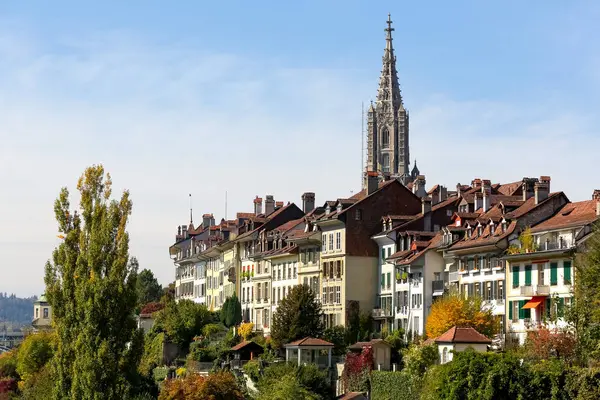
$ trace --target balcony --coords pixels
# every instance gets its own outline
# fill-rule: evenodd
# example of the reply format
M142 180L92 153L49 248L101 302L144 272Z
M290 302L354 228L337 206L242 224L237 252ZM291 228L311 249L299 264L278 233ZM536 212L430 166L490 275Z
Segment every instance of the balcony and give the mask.
M537 295L549 295L550 293L550 286L546 285L537 285L536 292Z
M534 295L534 291L533 286L521 286L520 289L520 295L523 296L532 296Z
M391 318L392 316L391 309L387 308L377 308L372 310L372 314L373 318L377 319L377 318L381 319L382 318Z
M442 280L436 280L432 281L432 291L435 292L443 292L445 288L445 282Z
M537 296L535 295L542 296L549 295L550 293L550 286L546 285L539 285L533 286L529 285L531 286L521 286L520 288L520 292L521 296Z
M457 271L453 271L455 272L449 272L449 282L458 282L459 280L459 272Z
M404 305L400 306L398 306L396 307L396 311L397 313L407 315L408 313L408 306Z

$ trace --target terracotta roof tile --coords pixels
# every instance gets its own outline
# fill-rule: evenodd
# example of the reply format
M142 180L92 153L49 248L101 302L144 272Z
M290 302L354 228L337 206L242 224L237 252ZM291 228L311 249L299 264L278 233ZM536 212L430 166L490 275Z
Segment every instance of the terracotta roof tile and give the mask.
M586 200L588 201L583 201L566 204L561 210L552 217L534 226L531 230L533 232L540 232L546 230L558 229L590 224L599 219L596 213L597 200Z
M435 340L436 343L480 343L491 344L492 340L487 337L471 327L458 327L454 326L447 331L436 339Z
M240 219L243 218L251 218L255 216L255 214L253 213L239 212L236 214L236 218Z
M500 184L496 189L498 192L504 195L509 196L513 196L515 192L516 192L521 188L522 182L523 181L517 181L512 183Z
M315 338L307 337L287 344L285 346L333 346L335 345L331 343L324 340Z
M261 346L256 343L252 341L242 341L242 342L231 348L230 350L235 351L236 351L240 350L249 345L252 345Z

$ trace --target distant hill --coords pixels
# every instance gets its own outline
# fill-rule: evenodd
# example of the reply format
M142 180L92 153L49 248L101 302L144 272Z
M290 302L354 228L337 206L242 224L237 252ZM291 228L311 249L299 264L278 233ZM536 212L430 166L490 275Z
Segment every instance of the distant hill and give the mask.
M18 325L30 324L33 316L33 303L37 300L36 296L28 298L19 298L13 294L9 295L6 293L0 293L0 323L8 323Z

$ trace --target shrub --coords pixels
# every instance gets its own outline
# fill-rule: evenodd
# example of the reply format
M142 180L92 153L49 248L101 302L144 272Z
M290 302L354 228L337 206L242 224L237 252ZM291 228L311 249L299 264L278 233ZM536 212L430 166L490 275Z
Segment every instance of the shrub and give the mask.
M430 367L436 364L439 358L438 349L436 345L418 345L414 344L403 352L403 361L407 372L413 376L423 376Z
M156 334L151 334L147 335L144 345L144 353L141 360L139 368L140 372L144 375L149 375L151 371L162 363L163 351L164 333L160 333Z
M29 400L47 400L54 387L54 378L49 367L47 366L40 371L29 378L22 386L22 398Z
M17 355L17 371L21 377L21 379L25 381L32 375L40 371L52 357L54 353L54 348L56 337L54 333L41 332L34 334L28 335L18 348Z
M382 400L409 400L418 399L420 395L421 381L418 377L414 377L404 371L400 372L373 371L371 374L371 393L373 399Z
M152 370L152 374L155 382L160 382L164 381L167 377L170 369L169 367L157 367Z
M570 370L566 380L566 385L565 389L569 399L578 400L595 400L600 398L600 368L574 368Z
M0 354L0 378L18 378L17 367L17 360L16 351L13 351Z
M243 366L243 370L250 378L254 383L258 382L258 381L260 377L260 362L257 360L250 360Z
M2 394L16 392L18 387L17 384L17 380L14 378L0 378L0 394Z

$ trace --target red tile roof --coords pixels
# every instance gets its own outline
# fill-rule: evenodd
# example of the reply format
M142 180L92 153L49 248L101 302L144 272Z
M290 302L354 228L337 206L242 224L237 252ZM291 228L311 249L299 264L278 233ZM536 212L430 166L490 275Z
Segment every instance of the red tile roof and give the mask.
M522 181L511 182L513 183L500 184L496 189L497 191L502 194L508 196L513 196L515 192L516 192L520 189L522 185Z
M315 338L307 337L287 344L284 346L329 346L333 347L335 345L331 343L324 340Z
M236 351L240 350L249 345L261 347L260 345L252 341L242 341L242 342L238 344L230 349L232 351Z
M487 337L471 327L458 327L454 326L436 339L435 340L436 343L480 343L491 344L492 340Z
M393 347L383 339L372 339L371 341L365 342L358 342L348 347L350 349L354 349L358 350L361 349L366 346L370 346L379 344L383 344L388 347Z
M549 230L565 228L590 224L597 220L596 209L597 200L586 200L588 201L583 201L566 204L557 214L535 226L530 230L533 232L540 232L545 230Z
M236 218L240 219L243 218L250 218L255 216L255 214L253 213L239 212L236 214Z

